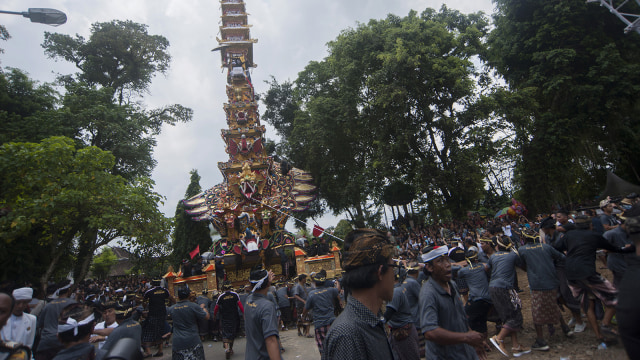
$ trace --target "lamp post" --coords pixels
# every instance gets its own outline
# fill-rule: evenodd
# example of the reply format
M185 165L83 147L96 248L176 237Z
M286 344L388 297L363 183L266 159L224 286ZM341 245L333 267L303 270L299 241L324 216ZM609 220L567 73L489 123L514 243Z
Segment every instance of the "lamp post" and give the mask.
M67 15L63 12L55 9L43 8L30 8L25 12L17 12L0 10L0 13L6 14L21 15L24 17L28 18L32 21L30 22L41 23L55 26L64 24L67 20Z

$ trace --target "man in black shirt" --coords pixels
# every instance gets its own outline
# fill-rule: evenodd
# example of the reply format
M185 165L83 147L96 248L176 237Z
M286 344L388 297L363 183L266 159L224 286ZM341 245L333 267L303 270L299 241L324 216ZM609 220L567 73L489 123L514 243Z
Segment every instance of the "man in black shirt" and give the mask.
M574 295L584 304L588 301L587 320L594 331L599 342L605 341L603 333L615 335L614 331L611 327L611 320L615 313L615 306L617 302L617 292L610 282L595 271L596 250L601 248L614 252L631 252L635 250L632 246L628 245L623 248L614 247L601 236L591 230L591 219L587 216L582 215L575 217L576 229L567 231L565 236L553 245L559 251L566 251L566 261L567 279ZM595 297L601 300L605 308L605 313L601 327L598 327L595 312Z
M345 240L342 259L342 267L345 272L342 279L342 284L348 294L347 304L344 310L332 324L324 342L322 360L351 360L355 359L370 360L377 359L392 360L394 357L385 332L381 311L383 302L392 300L394 289L394 272L391 268L395 266L392 259L394 248L384 233L373 229L358 229L349 233Z
M624 223L630 239L635 243L636 250L635 254L630 254L627 259L628 268L624 275L619 288L619 300L617 310L617 317L621 338L628 356L631 360L640 358L640 328L638 325L640 322L640 308L638 305L638 299L640 299L640 270L640 205L636 204L629 210L630 214L625 211L625 216L629 216Z
M233 354L233 344L239 328L240 318L240 314L245 312L238 294L231 290L231 285L229 282L225 282L222 287L224 292L217 298L215 307L213 317L221 319L221 329L223 345L227 358Z
M152 280L151 284L152 288L146 291L144 295L144 300L148 307L148 315L143 325L142 336L143 345L145 352L144 357L151 357L150 347L156 343L158 343L158 354L162 354L162 336L164 333L164 325L167 315L165 301L169 299L172 303L175 302L167 289L160 287L160 280Z

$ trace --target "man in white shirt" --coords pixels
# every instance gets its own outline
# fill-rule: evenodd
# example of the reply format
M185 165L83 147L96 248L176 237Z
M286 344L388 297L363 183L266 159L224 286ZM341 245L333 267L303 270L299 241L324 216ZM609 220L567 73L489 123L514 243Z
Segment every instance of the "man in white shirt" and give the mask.
M103 321L95 325L93 333L90 339L90 343L98 343L98 349L101 349L111 333L118 325L116 321L115 302L108 302L103 305Z
M36 331L36 317L30 314L23 312L28 308L33 295L33 289L31 288L25 287L14 290L12 294L15 300L15 305L12 314L1 331L2 340L16 342L26 346L32 348L34 342Z

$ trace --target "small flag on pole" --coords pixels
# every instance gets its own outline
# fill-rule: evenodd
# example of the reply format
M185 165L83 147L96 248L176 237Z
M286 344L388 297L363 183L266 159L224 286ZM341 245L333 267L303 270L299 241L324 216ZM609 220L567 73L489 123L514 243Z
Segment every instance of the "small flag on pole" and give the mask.
M313 229L312 234L314 237L319 237L324 231L325 230L321 227L317 225L314 225Z
M192 260L196 255L198 255L200 251L199 247L199 243L196 248L192 251L189 254Z

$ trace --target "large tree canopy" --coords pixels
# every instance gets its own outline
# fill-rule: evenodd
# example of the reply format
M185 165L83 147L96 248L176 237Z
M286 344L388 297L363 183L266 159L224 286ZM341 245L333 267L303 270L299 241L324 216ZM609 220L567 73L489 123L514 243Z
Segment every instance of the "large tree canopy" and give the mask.
M91 35L88 40L78 34L74 37L62 34L45 32L45 40L42 46L49 57L54 58L61 58L74 64L81 71L75 75L78 79L90 85L98 85L111 89L119 97L119 103L123 102L124 92L128 90L137 93L146 91L157 72L164 73L168 70L171 57L167 51L169 43L165 36L148 34L146 25L130 21L112 20L114 21L92 24Z
M538 211L548 211L551 204L566 204L591 198L604 186L606 169L612 170L624 178L640 182L640 161L636 155L639 150L640 119L638 114L640 83L640 40L636 33L624 35L622 23L599 7L579 1L554 2L531 0L496 0L497 12L494 16L495 27L489 39L490 50L488 59L508 83L508 89L499 96L503 106L505 118L515 133L518 151L515 179L522 191L522 199L529 208Z
M96 212L95 217L82 211L64 213L68 226L62 230L58 227L51 229L34 211L35 224L18 236L38 238L42 233L59 234L62 240L58 239L53 249L66 249L66 254L51 253L62 259L63 255L74 258L74 275L77 281L85 277L95 249L117 238L129 243L131 251L147 257L166 253L168 221L156 208L162 198L152 191L153 182L148 179L156 163L153 156L156 139L164 124L172 125L191 120L192 110L177 104L164 106L156 109L147 109L140 99L157 73L166 73L169 64L168 41L162 36L148 34L146 25L117 20L110 22L93 24L89 39L47 32L43 46L47 55L74 63L80 71L74 75L60 76L59 80L65 91L61 96L48 84L38 84L16 69L0 75L0 123L4 125L0 134L0 144L21 141L48 144L54 140L48 137L61 135L73 139L73 144L79 154L85 149L98 149L111 157L110 161L102 163L103 176L118 179L119 189L112 189L114 196L121 194L126 198L116 198L110 206L115 214ZM43 175L54 170L63 174L74 171L70 162L46 162L41 165L51 167L42 170ZM108 206L82 189L78 189L78 196L88 196L84 201L95 206ZM49 269L42 279L47 280L59 263L56 258L48 258ZM26 189L24 199L37 197L43 189L35 188ZM15 207L10 205L6 220L23 213ZM29 224L19 220L11 229L16 231ZM132 231L146 225L147 231ZM9 204L10 200L4 193L2 200ZM19 244L32 244L26 241Z
M72 256L80 263L91 262L91 256L79 257L84 240L92 251L118 238L130 245L143 246L166 242L168 237L169 223L157 206L162 197L151 190L153 183L147 178L128 183L124 178L104 171L114 165L113 155L96 147L76 149L72 140L64 137L51 137L39 143L6 143L0 147L0 207L3 211L0 217L0 248L6 268L18 273L5 272L4 276L23 281L35 281L31 276L40 275L43 285L56 269L59 261L65 257ZM32 264L25 264L15 255L29 249L36 251L42 248L48 251ZM24 266L45 267L40 273ZM87 238L87 229L96 229L91 239Z
M274 79L264 101L268 107L263 117L274 126L283 139L277 151L297 166L311 171L319 188L320 195L334 213L347 212L358 227L375 218L375 204L380 204L384 186L398 180L414 187L419 195L434 209L457 216L463 214L481 195L483 187L482 163L492 154L493 124L482 91L487 89L489 80L479 63L479 55L484 55L483 40L488 30L487 20L481 13L465 15L445 7L438 11L428 9L418 15L415 11L403 18L392 15L383 20L373 20L342 32L337 39L329 43L329 56L321 62L311 62L299 75L294 83L278 83Z

